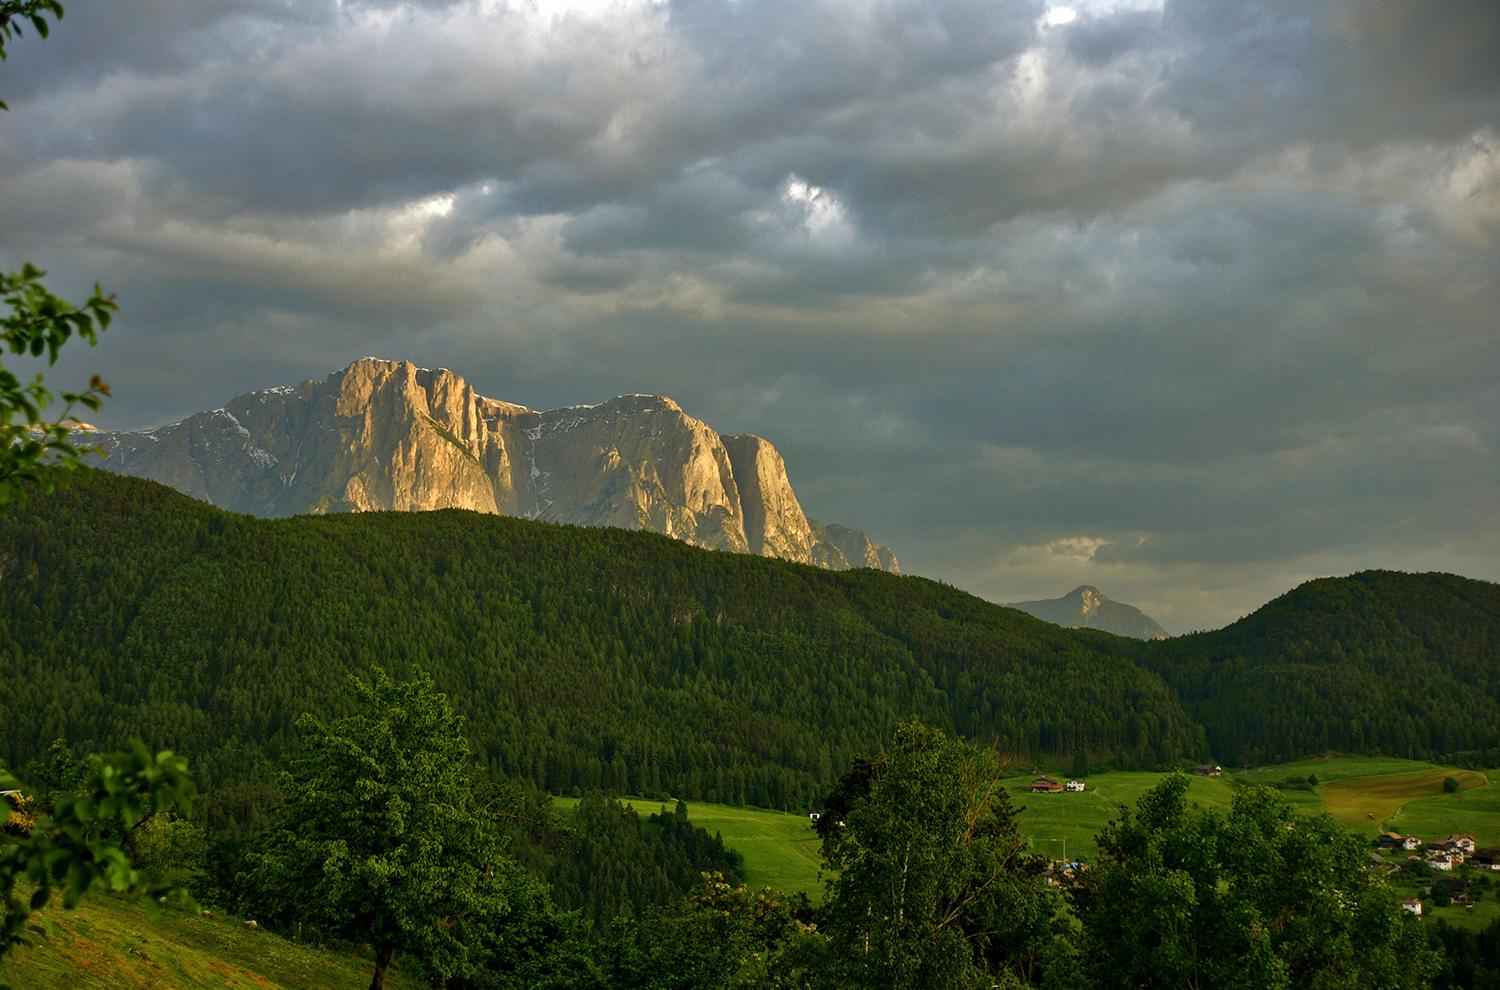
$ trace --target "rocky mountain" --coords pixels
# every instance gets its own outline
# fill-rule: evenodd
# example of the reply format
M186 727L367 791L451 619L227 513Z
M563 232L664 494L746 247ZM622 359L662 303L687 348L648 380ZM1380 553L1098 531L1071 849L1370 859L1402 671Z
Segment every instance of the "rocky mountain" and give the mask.
M898 572L896 556L862 532L808 519L788 479L784 462L772 444L756 435L723 436L664 396L626 395L602 403L539 411L479 395L459 374L366 357L323 379L251 392L215 409L157 429L94 433L93 441L105 455L99 466L118 473L152 479L224 508L261 517L349 511L464 509L564 523L652 530L700 547L759 554L836 569L871 567Z
M1108 599L1095 587L1084 585L1057 599L1012 603L1010 607L1021 610L1046 621L1069 628L1091 628L1123 636L1146 640L1167 639L1167 633L1160 625L1135 607Z

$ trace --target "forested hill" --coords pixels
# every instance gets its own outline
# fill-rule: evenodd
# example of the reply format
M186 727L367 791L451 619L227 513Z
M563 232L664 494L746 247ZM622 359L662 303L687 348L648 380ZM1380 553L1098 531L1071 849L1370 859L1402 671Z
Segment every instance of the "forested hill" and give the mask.
M1262 763L1331 750L1423 757L1487 750L1490 764L1500 741L1500 585L1449 575L1370 571L1348 577L1310 581L1224 629L1147 645L1141 655L1173 684L1191 713L1205 726L1216 755L1240 763Z
M473 742L492 768L558 792L592 788L788 807L809 805L854 758L876 751L900 717L911 715L1011 751L1057 757L1085 750L1094 764L1161 765L1206 754L1204 735L1161 679L1121 652L1134 644L1103 635L1069 632L933 582L865 570L839 573L772 559L695 549L651 533L559 526L461 511L358 514L266 520L228 514L150 482L85 471L0 521L0 653L7 700L0 726L0 761L19 766L55 737L99 749L135 736L189 754L202 787L252 780L295 737L293 722L302 711L337 712L346 701L345 677L377 663L399 674L426 667L467 718Z
M56 737L98 750L137 736L189 754L204 787L254 781L295 736L293 721L304 711L336 713L345 702L345 677L379 663L400 676L421 665L448 691L490 768L559 793L592 789L804 808L854 759L876 750L904 715L1056 765L1153 767L1213 757L1238 764L1337 750L1430 758L1500 746L1500 586L1456 577L1375 572L1308 583L1223 630L1151 643L1054 626L930 581L864 570L838 573L767 558L696 549L650 533L546 524L460 511L360 514L263 520L229 514L146 481L86 471L0 520L0 672L8 697L0 727L0 762L20 766Z

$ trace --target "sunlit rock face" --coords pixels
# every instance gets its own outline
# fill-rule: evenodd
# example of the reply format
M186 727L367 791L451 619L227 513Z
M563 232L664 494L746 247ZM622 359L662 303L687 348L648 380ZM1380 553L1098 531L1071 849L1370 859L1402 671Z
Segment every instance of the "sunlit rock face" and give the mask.
M808 520L791 486L781 456L768 441L752 435L724 437L665 397L630 394L601 403L540 411L478 395L457 373L366 357L321 380L251 392L217 408L153 430L92 433L106 469L158 481L229 510L265 516L346 511L464 509L575 524L652 530L698 546L774 557L838 569L860 566L899 571L895 555L860 531Z

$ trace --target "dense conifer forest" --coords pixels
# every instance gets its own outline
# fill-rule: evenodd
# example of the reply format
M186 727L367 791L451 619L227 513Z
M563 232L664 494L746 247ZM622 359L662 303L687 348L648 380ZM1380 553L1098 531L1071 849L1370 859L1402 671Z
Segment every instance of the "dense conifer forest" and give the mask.
M1444 757L1483 767L1500 762L1500 614L1500 585L1449 575L1368 571L1348 577L1315 580L1298 587L1225 629L1149 644L1140 656L1176 689L1185 706L1206 730L1216 758L1244 765L1271 763L1329 750L1421 758Z
M763 558L697 550L649 533L557 526L457 511L262 520L228 514L151 483L86 470L0 522L0 643L10 699L0 741L10 765L22 765L55 737L88 749L113 748L136 736L190 755L200 787L215 796L217 813L242 817L269 762L285 754L294 719L305 710L339 711L345 678L378 663L398 675L422 667L454 701L489 772L555 793L631 793L798 809L813 805L843 766L877 746L907 716L1026 758L1151 769L1193 760L1251 761L1333 750L1429 757L1495 748L1500 732L1500 586L1448 576L1373 573L1307 584L1221 631L1144 644L1098 633L1064 630L931 581L867 571L835 573Z
M346 678L378 663L397 675L425 668L466 718L471 741L492 774L565 794L592 790L806 809L851 759L875 749L900 718L911 716L1009 752L1059 755L1085 750L1095 765L1163 766L1206 755L1205 737L1161 679L1129 658L1126 641L1069 632L933 582L866 571L836 573L764 558L698 550L648 533L557 526L457 511L262 520L228 514L148 482L87 471L0 523L0 653L12 694L0 744L12 765L21 765L53 738L100 750L138 736L190 756L200 788L226 800L283 752L303 711L339 711Z

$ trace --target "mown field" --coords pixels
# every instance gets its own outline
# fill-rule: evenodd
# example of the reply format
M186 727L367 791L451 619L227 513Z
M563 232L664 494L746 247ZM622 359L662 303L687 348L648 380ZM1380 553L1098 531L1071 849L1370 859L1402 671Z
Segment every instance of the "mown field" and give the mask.
M180 912L165 912L154 922L140 904L96 893L85 898L75 910L65 911L57 901L30 919L32 946L15 948L0 965L0 983L27 990L157 990L161 988L329 990L368 986L374 963L355 954L302 946L264 931L248 931L237 919L207 918ZM387 986L396 990L425 986L424 982L402 976L398 962L387 975Z
M1315 777L1318 784L1281 793L1303 812L1328 811L1358 832L1372 836L1387 827L1434 840L1455 832L1473 832L1480 845L1500 845L1500 773L1492 783L1487 774L1411 760L1375 757L1329 757L1229 773L1219 778L1190 777L1189 800L1199 805L1227 809L1239 783L1271 785ZM1018 826L1036 852L1053 859L1094 858L1097 853L1095 837L1123 806L1131 806L1166 775L1152 772L1105 772L1087 776L1084 793L1031 794L1027 788L1035 773L1013 775L1004 781L1018 812ZM721 834L725 842L744 856L749 885L805 892L817 902L822 896L818 842L805 815L704 803L689 803L689 817L694 823ZM1471 927L1500 914L1500 902L1482 903L1472 911L1445 908L1440 914ZM631 799L642 816L657 811L663 802ZM1444 792L1443 781L1452 775L1463 788L1455 793ZM572 808L576 798L554 798L558 808ZM1066 780L1066 774L1050 773L1055 779Z

